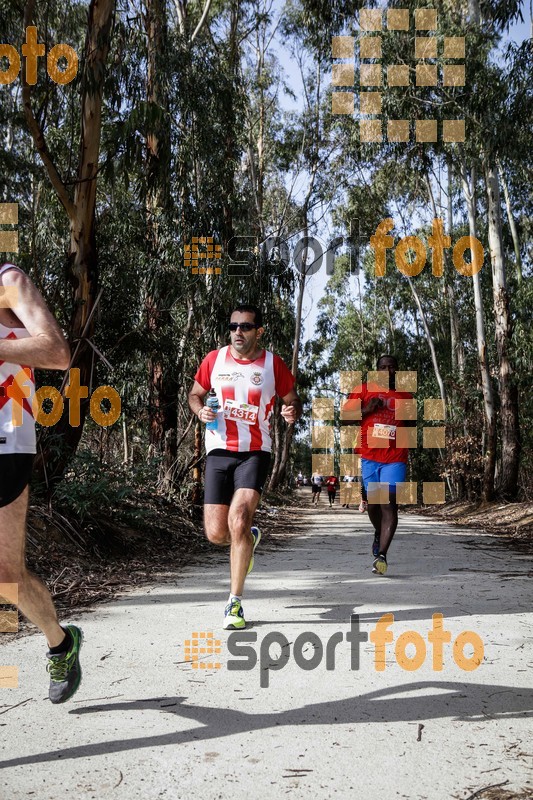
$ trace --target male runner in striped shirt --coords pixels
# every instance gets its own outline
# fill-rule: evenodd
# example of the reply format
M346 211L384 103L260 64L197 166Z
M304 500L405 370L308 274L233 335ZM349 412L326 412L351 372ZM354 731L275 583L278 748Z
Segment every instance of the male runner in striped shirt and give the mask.
M271 449L270 420L276 397L281 396L283 403L281 413L288 425L293 423L301 416L302 406L294 387L295 379L281 358L261 347L260 339L264 331L261 311L254 306L238 305L232 313L229 325L231 345L211 352L205 357L197 372L189 397L190 408L204 424L217 418L217 429L205 431L206 460L204 506L204 523L207 538L215 544L230 545L231 590L225 612L223 627L227 629L245 628L242 599L245 577L253 568L254 552L261 535L257 527L252 527L253 518L269 470ZM220 407L217 413L204 404L205 397L211 388L215 389Z
M27 569L25 562L26 519L33 459L36 451L35 423L32 411L32 400L35 389L33 368L67 370L70 359L69 347L58 325L32 281L16 266L8 263L0 267L0 482L0 596L3 585L18 585L18 609L44 633L49 644L48 665L50 680L49 697L52 703L62 703L69 699L78 688L81 677L79 658L82 632L74 625L60 626L50 594L43 582Z

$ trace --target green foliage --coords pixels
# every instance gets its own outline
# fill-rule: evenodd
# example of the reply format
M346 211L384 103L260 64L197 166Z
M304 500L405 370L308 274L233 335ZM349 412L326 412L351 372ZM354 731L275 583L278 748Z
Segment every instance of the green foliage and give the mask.
M143 511L135 507L134 501L137 494L144 491L148 481L153 481L156 473L154 463L127 469L121 469L101 461L93 451L83 448L79 448L69 467L63 481L56 486L51 498L52 505L63 512L68 512L77 518L80 524L93 523L106 518L108 514L113 514L117 522L134 525L143 519Z

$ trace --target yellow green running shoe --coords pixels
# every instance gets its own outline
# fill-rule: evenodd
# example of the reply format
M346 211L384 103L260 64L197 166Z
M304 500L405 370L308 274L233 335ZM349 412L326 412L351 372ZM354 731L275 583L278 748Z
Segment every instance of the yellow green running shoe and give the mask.
M246 627L243 610L241 603L238 599L234 598L226 605L223 625L223 629L242 629Z
M67 652L57 654L47 653L49 661L47 668L50 677L49 698L52 703L57 704L65 702L73 696L80 685L82 673L79 658L83 635L81 630L73 625L65 626L72 639L72 645Z
M254 525L251 529L251 533L253 540L253 549L249 564L247 570L247 575L252 571L254 564L254 558L255 550L261 539L261 532L259 528Z

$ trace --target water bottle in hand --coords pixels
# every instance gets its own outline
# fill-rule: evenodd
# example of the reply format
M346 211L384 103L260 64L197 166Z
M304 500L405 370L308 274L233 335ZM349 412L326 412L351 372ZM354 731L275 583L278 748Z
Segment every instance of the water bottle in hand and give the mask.
M216 393L214 389L211 389L206 400L206 404L213 412L217 413L220 407ZM218 421L216 417L215 419L206 423L206 429L211 430L217 430L218 426Z

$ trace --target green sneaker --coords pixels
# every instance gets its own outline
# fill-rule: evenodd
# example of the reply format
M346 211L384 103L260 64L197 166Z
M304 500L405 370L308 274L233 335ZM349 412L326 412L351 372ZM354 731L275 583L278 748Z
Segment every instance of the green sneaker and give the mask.
M83 635L81 629L73 625L65 626L72 638L73 644L70 650L65 653L56 654L46 653L49 660L47 667L50 679L49 697L52 703L57 704L65 702L73 696L80 685L82 673L79 658Z
M225 614L224 618L223 629L242 629L246 627L242 605L239 600L233 598L227 605L225 609Z
M259 528L255 526L251 527L251 532L253 540L253 549L252 554L247 570L247 575L252 571L254 564L254 556L255 550L261 539L261 532Z

